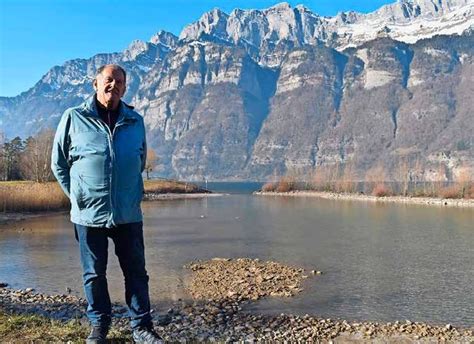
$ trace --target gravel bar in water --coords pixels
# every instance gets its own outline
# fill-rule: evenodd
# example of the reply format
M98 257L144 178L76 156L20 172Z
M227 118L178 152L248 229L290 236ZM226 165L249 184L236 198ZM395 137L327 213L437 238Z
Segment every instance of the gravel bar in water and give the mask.
M204 262L194 262L187 265L193 274L188 286L189 292L196 300L192 302L178 301L163 315L155 316L156 328L165 340L174 342L197 341L253 342L257 341L324 342L344 343L365 342L385 343L389 342L406 343L418 342L422 343L443 342L470 343L474 342L474 334L472 329L458 329L448 324L441 326L434 326L407 320L390 323L366 322L350 322L338 319L324 319L309 315L301 316L282 314L275 316L250 313L243 310L244 306L262 297L280 296L288 297L302 291L301 282L307 276L320 274L319 270L306 273L305 270L276 263L249 259L232 259L218 258ZM65 321L75 318L87 325L87 320L84 312L86 304L85 300L71 295L48 295L37 293L32 289L16 290L0 283L0 312L39 314L47 317ZM126 307L114 303L113 310L113 326L123 333L129 333Z

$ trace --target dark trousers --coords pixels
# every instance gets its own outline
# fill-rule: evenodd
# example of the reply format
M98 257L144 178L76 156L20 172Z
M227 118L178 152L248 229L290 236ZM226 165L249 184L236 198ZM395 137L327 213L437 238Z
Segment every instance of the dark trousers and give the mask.
M132 328L151 326L152 321L150 313L150 306L148 284L149 279L145 267L143 232L143 226L142 222L123 224L113 228L95 228L74 224L77 239L79 243L81 260L83 272L83 282L86 299L88 303L87 316L93 326L109 326L111 322L111 303L107 284L106 273L108 253L108 239L112 238L115 248L115 253L118 258L125 279L125 299L128 306Z

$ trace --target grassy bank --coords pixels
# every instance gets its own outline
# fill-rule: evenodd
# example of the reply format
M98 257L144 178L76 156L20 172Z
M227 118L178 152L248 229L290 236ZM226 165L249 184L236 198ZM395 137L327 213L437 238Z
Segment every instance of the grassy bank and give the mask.
M69 201L61 189L57 182L38 183L30 181L13 181L9 182L0 182L0 212L28 212L51 211L65 210L69 209ZM205 192L194 184L170 180L159 179L161 180L146 180L144 183L145 193L157 194L168 193L190 193Z
M53 342L83 343L88 334L89 330L88 325L84 325L77 320L72 320L66 323L50 319L36 315L22 314L8 314L0 310L0 341L3 343L8 342L12 343ZM114 328L112 328L108 338L118 341L125 342L131 341L130 333L121 332Z
M190 183L186 182L182 182L174 180L160 179L154 180L145 180L144 183L145 193L157 193L161 194L168 193L193 193L206 192L206 190L200 189L197 185Z
M294 191L311 191L332 193L339 194L363 194L378 197L388 197L392 196L415 197L449 199L474 199L474 181L453 183L446 185L440 182L419 183L408 189L407 184L391 182L371 182L373 181L357 182L343 179L339 180L317 180L306 182L298 182L295 178L289 177L284 177L277 181L264 184L262 188L262 192L275 192L282 193Z

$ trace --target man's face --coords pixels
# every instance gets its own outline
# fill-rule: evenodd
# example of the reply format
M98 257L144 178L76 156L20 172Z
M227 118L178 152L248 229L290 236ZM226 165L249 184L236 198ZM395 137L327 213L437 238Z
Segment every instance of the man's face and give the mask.
M93 84L97 94L97 101L105 107L110 110L115 110L118 106L121 98L124 94L126 90L125 75L118 69L112 66L108 67L105 67L101 74L98 75Z

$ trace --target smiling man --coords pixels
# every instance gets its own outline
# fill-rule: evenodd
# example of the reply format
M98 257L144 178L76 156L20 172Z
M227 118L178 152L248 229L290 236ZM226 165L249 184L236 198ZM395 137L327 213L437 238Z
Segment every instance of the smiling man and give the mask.
M96 93L80 106L66 110L59 123L54 140L52 155L52 170L71 203L71 218L79 245L83 274L84 291L88 304L87 315L93 327L86 343L105 343L111 322L111 303L108 291L106 273L109 238L113 240L115 249L125 280L125 297L129 310L134 341L138 343L161 343L161 338L154 332L151 318L148 285L148 277L145 267L142 215L140 205L143 194L143 185L142 174L146 158L146 142L143 118L121 100L126 90L126 71L118 65L105 65L98 69L93 84Z

